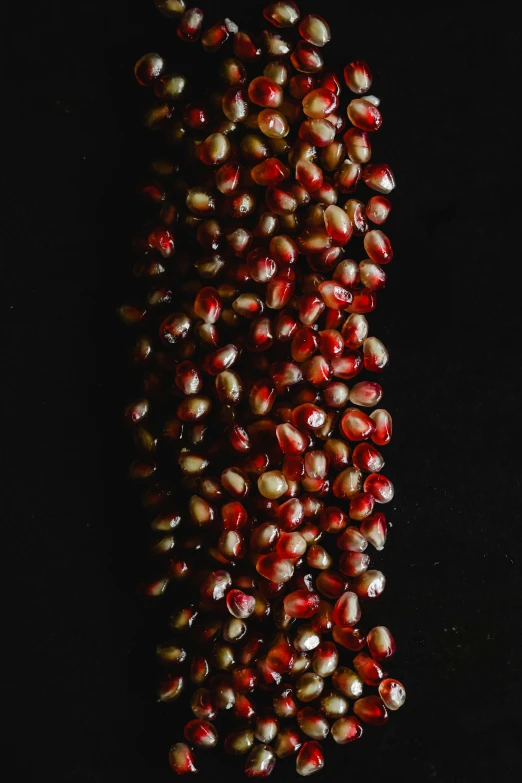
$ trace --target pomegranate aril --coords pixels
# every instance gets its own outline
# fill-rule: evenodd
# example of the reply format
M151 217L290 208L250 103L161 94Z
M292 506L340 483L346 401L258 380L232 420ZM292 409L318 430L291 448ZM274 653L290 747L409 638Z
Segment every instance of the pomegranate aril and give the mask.
M398 680L390 678L386 678L379 683L379 694L386 708L393 711L399 709L404 703L406 699L406 694L404 686Z
M388 218L392 206L390 201L384 196L372 196L366 204L365 212L369 220L378 225L382 225Z
M254 733L257 740L263 743L269 743L273 741L279 730L279 723L274 715L265 712L263 715L258 715L256 719Z
M270 776L276 764L276 757L273 751L268 745L261 744L255 746L250 752L247 758L245 766L245 773L248 778L262 778Z
M352 461L354 466L368 473L379 472L384 465L384 459L378 450L370 444L366 443L356 445L352 455ZM370 495L375 493L369 492Z
M224 745L225 752L231 755L243 755L249 752L254 747L254 732L249 728L245 728L231 733L225 738Z
M357 596L354 592L347 591L339 597L334 607L333 616L334 623L344 628L355 625L359 620L361 616L361 612Z
M302 776L308 776L320 771L324 766L324 755L320 743L316 741L312 740L303 745L299 751L296 762L296 769L298 774Z
M385 588L386 581L383 573L378 570L368 570L352 581L352 588L360 599L373 599L379 597Z
M305 619L312 617L319 610L320 599L318 594L303 590L298 590L287 595L284 600L284 608L286 613L291 617Z
M288 68L284 62L276 62L269 62L265 67L263 73L264 76L271 79L280 86L284 87L288 82L289 72Z
M390 241L386 235L382 231L375 229L365 234L364 241L364 247L367 254L372 261L380 265L389 263L393 257L393 252Z
M339 599L348 589L349 585L345 577L341 574L334 571L323 571L316 577L316 589L327 598L334 600Z
M141 86L147 87L152 86L157 79L162 75L165 65L163 58L158 53L148 53L139 59L135 65L134 72L136 79Z
M322 677L317 674L310 672L306 672L299 677L296 683L296 694L299 701L306 703L310 702L319 697L323 690L324 686L324 681ZM298 714L298 723L299 721L299 712Z
M395 181L393 173L388 164L369 164L363 167L362 174L362 179L368 187L380 193L387 195L395 188Z
M364 61L353 61L346 65L344 69L344 76L346 84L351 91L357 94L364 94L370 89L372 82L372 75L368 64Z
M312 193L319 188L320 188L323 183L323 172L317 165L306 159L301 159L297 162L296 171L296 177L299 183L310 193Z
M249 34L244 31L239 31L234 35L233 44L233 50L236 57L241 61L249 62L254 61L261 57L262 51L253 38Z
M303 625L299 627L293 640L293 646L298 652L305 653L309 653L320 644L321 639L318 633L314 631L313 626ZM300 659L298 657L290 673L293 676L299 676L311 666L311 662L308 656Z
M366 696L356 701L353 708L356 715L364 722L374 726L383 725L388 719L388 715L386 707L382 700L377 696Z
M306 551L307 547L306 542L299 532L284 532L280 536L276 545L276 551L282 558L289 559L300 558ZM294 616L288 609L285 603L285 610L290 616ZM312 593L308 593L307 596L309 603L311 600ZM301 597L296 594L289 594L297 598ZM288 595L284 600L290 599Z
M351 128L343 135L343 140L346 147L348 157L351 162L355 164L364 164L369 162L372 153L371 142L367 131L356 128Z
M364 536L366 540L370 543L379 551L383 549L386 541L387 533L387 526L385 517L382 513L376 512L364 518L361 524L360 531Z
M342 628L339 626L335 625L332 631L332 635L335 642L340 645L353 652L357 652L364 648L366 641L366 633L357 627L353 627Z
M336 669L332 676L332 684L339 692L349 699L354 700L360 698L363 692L363 682L358 673L346 667L341 666Z
M291 726L287 726L282 729L274 740L273 748L278 758L285 758L290 755L296 754L302 745L302 740L299 731Z
M369 631L367 637L367 643L370 654L375 661L382 661L388 659L395 653L396 647L393 637L388 629L384 626L376 626Z
M353 664L358 674L366 685L378 685L382 679L387 675L386 671L381 667L379 663L369 656L361 652L353 659Z
M347 699L336 691L330 690L323 694L320 700L320 710L327 718L333 720L338 719L347 714L349 707L349 703Z
M360 722L354 716L340 718L333 723L331 729L331 734L334 741L338 744L344 745L358 739L360 739L363 733L363 728Z
M169 763L173 771L178 775L198 774L198 770L195 758L192 751L186 743L178 742L171 747L169 753Z
M334 205L329 205L324 214L326 229L328 234L334 242L340 245L345 245L349 240L352 234L353 228L351 223L345 211L339 207ZM339 308L325 300L328 307L334 307L334 309L341 309ZM347 300L347 305L351 300L351 298Z
M311 91L303 98L302 103L303 111L306 116L314 119L325 118L335 112L339 105L339 100L336 94L325 88L323 87Z
M293 575L294 569L292 562L287 559L282 559L275 553L263 555L257 560L256 567L256 571L270 581L276 583L283 583L289 581Z
M299 33L304 40L313 45L321 47L328 43L331 38L331 34L329 26L323 18L314 14L309 14L301 20L299 27Z
M299 138L303 141L318 147L325 147L332 143L335 137L335 127L326 119L317 118L319 119L309 119L303 122L299 129Z
M258 164L252 169L251 174L252 178L256 184L266 187L273 186L289 177L291 171L281 161L276 158L268 158Z
M291 54L291 62L294 68L298 71L305 74L316 73L322 69L324 62L320 49L307 41L304 40L299 42Z
M259 112L257 118L259 130L267 137L273 139L280 139L286 137L290 130L286 117L280 112L274 109L268 108Z
M198 8L189 8L183 15L181 18L177 28L177 34L180 39L189 43L197 41L200 38L204 15L202 10Z
M299 727L303 733L308 737L317 740L325 739L329 732L329 725L325 717L316 710L310 707L303 707L297 714L297 719Z
M248 88L248 95L251 102L265 108L276 108L280 106L283 100L283 91L280 85L265 76L259 76L251 81Z
M347 109L347 114L349 119L355 127L361 130L371 132L378 130L382 123L382 117L378 108L371 102L363 98L358 98L351 101Z
M291 0L280 0L268 4L263 11L264 18L270 23L279 28L285 28L295 26L300 18L300 12L298 6Z
M377 503L388 503L394 498L394 487L391 481L381 474L375 473L371 473L366 479L364 483L364 491L372 495Z

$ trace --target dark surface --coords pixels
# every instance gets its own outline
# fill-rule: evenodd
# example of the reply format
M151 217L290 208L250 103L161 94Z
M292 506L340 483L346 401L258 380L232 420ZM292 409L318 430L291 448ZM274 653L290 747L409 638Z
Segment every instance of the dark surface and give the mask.
M394 414L396 436L388 457L398 494L392 513L394 526L382 559L389 582L380 609L400 648L391 668L408 689L407 706L356 746L340 750L327 743L333 759L318 780L361 779L451 783L511 779L520 764L520 463L516 433L520 404L518 195L509 193L519 152L514 74L519 67L516 22L500 5L491 17L478 14L476 4L404 14L389 3L385 12L330 2L302 3L303 10L323 12L335 32L328 56L340 63L362 56L371 63L385 118L379 141L380 157L391 164L398 178L391 235L396 253L389 287L380 299L379 333L394 358L385 380L387 406ZM130 267L127 250L131 230L126 207L141 139L131 66L142 53L157 49L176 63L174 25L157 14L150 0L40 4L6 26L12 53L4 62L4 127L10 136L3 153L14 174L3 182L8 208L2 212L2 355L4 403L4 554L2 705L8 722L2 763L13 780L108 783L172 781L165 752L174 737L176 708L155 705L151 673L152 621L134 598L145 537L138 503L124 479L131 454L119 423L127 393L122 333L112 316ZM261 5L226 1L221 10L247 28L259 24ZM231 780L242 780L241 765L213 754L202 779L226 772ZM293 779L293 762L278 765L271 780Z

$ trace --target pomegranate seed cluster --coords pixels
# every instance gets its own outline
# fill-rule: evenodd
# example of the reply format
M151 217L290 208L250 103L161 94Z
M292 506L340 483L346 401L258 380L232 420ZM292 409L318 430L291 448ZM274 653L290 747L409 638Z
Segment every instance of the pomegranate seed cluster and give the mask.
M266 28L257 36L224 19L203 30L203 12L178 0L154 0L161 14L175 22L181 41L202 43L202 55L224 49L209 71L209 85L192 92L187 76L169 69L160 54L148 53L135 64L136 80L156 97L144 123L156 132L158 152L139 190L145 221L134 240L136 299L120 308L122 321L136 330L130 358L140 377L141 393L125 410L139 454L129 474L141 483L152 532L149 575L142 588L146 596L163 600L169 618L165 641L157 647L160 701L189 703L184 735L173 739L168 762L179 775L198 773L198 754L223 743L226 754L242 757L247 777L268 777L279 759L294 755L297 772L306 777L324 767L323 740L345 745L361 738L365 725L380 725L405 702L405 688L386 671L396 643L387 627L364 625L365 610L385 589L385 575L372 566L372 551L384 549L387 532L386 516L379 509L394 498L393 484L384 474L383 450L392 437L392 419L384 407L380 379L389 359L385 345L372 332L370 318L394 251L382 227L390 213L394 176L388 164L371 162L373 135L383 123L368 64L350 61L339 73L324 66L324 50L332 35L325 19L312 14L302 17L295 2L272 2L264 10Z

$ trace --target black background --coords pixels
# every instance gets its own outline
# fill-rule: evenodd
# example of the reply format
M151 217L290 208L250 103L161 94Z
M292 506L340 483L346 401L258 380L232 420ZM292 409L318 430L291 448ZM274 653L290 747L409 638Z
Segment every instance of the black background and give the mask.
M4 30L3 99L2 324L3 457L3 655L4 766L12 780L117 783L171 781L165 753L175 734L175 710L155 704L152 675L153 623L134 596L145 538L139 506L125 479L131 451L119 422L128 395L124 335L113 314L129 276L129 194L145 137L139 125L139 91L132 77L133 63L146 51L157 50L181 65L173 24L157 14L151 0L76 3L53 1L10 8ZM397 493L392 512L393 528L382 560L389 581L381 609L400 645L392 670L408 687L408 704L384 728L372 731L356 746L340 749L329 743L332 759L319 779L465 782L511 778L520 764L520 533L519 384L520 196L516 191L519 138L515 76L520 67L514 4L496 4L487 18L476 4L411 9L312 1L300 4L304 12L319 11L329 20L335 37L327 55L340 64L359 57L370 61L385 120L379 139L380 158L390 163L398 179L390 230L396 255L375 322L394 359L385 380L388 408L394 413L395 439L388 456ZM200 3L214 21L224 12L245 28L258 26L263 3ZM241 765L213 754L202 780L219 773L241 780ZM277 766L271 780L294 779L291 762ZM185 66L194 68L195 51L184 49Z

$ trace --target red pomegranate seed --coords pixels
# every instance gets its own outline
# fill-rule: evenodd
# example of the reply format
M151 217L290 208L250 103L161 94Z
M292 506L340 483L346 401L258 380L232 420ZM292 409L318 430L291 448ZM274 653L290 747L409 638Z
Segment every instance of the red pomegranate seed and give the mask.
M256 571L270 581L276 583L283 583L289 581L293 575L294 569L293 565L290 560L282 559L275 553L262 555L256 562Z
M356 128L351 128L343 135L343 140L346 147L348 156L351 161L356 164L363 164L368 163L371 157L372 151L370 138L367 131Z
M384 514L376 512L365 517L361 524L360 530L365 539L375 547L379 552L383 549L386 541L387 533L387 526Z
M394 493L394 488L392 482L384 476L378 473L371 473L366 479L364 483L364 491L372 495L377 503L388 503L393 499Z
M365 215L364 209L364 205L362 202L355 199L350 199L345 203L344 208L353 226L353 232L355 236L363 236L368 230L368 226Z
M379 290L386 286L387 276L383 269L379 265L369 261L362 261L359 266L361 283L369 290Z
M384 724L388 719L388 715L386 707L382 700L377 696L366 696L356 701L353 708L355 713L363 722L376 726Z
M368 187L380 193L387 195L395 188L395 179L392 171L387 164L367 164L362 171L362 178Z
M390 241L386 235L382 231L375 229L367 233L364 238L364 247L370 259L380 265L389 263L393 257L393 252Z
M284 608L286 613L291 617L303 619L310 618L319 610L320 599L318 594L304 590L297 590L287 595L284 600ZM299 535L297 534L286 534L289 535ZM300 537L303 541L305 540ZM305 548L306 551L306 543Z
M295 362L300 363L304 362L311 358L316 352L318 348L319 342L316 332L307 326L297 329L293 337L291 345L291 352L292 358Z
M351 519L358 521L364 520L372 514L374 507L375 500L369 493L363 492L351 498L350 503L349 515Z
M362 652L353 659L353 664L359 676L366 685L378 685L386 675L385 670L381 667L379 663L366 654Z
M280 112L271 108L261 110L258 115L258 125L261 132L270 139L280 139L285 137L288 135L290 128L285 116Z
M266 743L272 742L276 736L279 730L279 723L276 717L268 712L257 716L255 723L255 738L261 742Z
M327 598L334 600L337 600L342 594L348 590L348 583L346 579L342 574L332 571L324 571L316 577L316 587L319 592Z
M291 726L287 726L281 730L275 739L273 746L275 752L278 758L284 758L297 752L302 745L301 735L297 729Z
M296 769L298 774L304 776L308 776L321 770L324 766L324 757L320 743L316 741L312 740L303 745L299 751L296 762Z
M292 688L284 688L279 695L274 696L273 703L273 708L276 715L280 718L292 718L296 716L298 709ZM294 663L296 657L297 657L294 650Z
M302 102L303 111L307 117L318 119L327 117L337 110L339 103L337 95L324 87L320 87L307 93Z
M256 184L266 187L273 186L289 177L290 173L289 168L276 158L268 158L257 165L251 170L251 175Z
M366 472L380 472L380 471L384 465L384 459L378 450L370 444L366 443L356 445L352 455L352 461L355 467Z
M245 728L229 734L225 739L224 746L225 752L231 755L242 755L247 753L254 747L254 732L249 728Z
M315 673L324 678L330 675L336 670L339 658L337 647L333 642L322 642L314 651L312 658L312 665Z
M141 86L149 87L162 75L165 65L163 58L158 53L148 53L139 59L135 65L134 72L136 79Z
M215 323L220 317L222 309L222 303L221 298L215 288L211 287L203 287L198 293L194 302L194 310L199 317L207 323Z
M300 701L306 703L313 701L321 695L324 687L324 681L322 677L312 672L306 672L299 677L296 684L296 694L299 700ZM298 723L299 721L299 712L298 714Z
M357 94L364 94L370 89L372 82L372 75L369 67L367 63L363 61L353 61L344 67L344 76L346 84L351 91Z
M291 55L291 63L297 71L307 74L319 72L323 68L324 62L320 49L304 40L298 43Z
M199 747L206 749L211 748L216 746L218 739L218 735L216 730L212 723L205 721L196 719L188 722L185 727L184 732L185 739L189 742Z
M262 34L262 41L265 53L269 57L285 57L290 53L291 47L290 43L280 34L265 30Z
M406 694L404 686L397 680L389 678L385 678L379 685L379 694L386 708L393 711L399 709L404 703L406 699Z
M345 245L350 239L353 230L352 225L345 211L339 207L334 205L329 205L325 211L324 216L326 228L329 237L331 237L332 241L340 245ZM327 302L327 306L332 307L332 306Z
M302 536L297 532L283 532L280 537L276 546L276 550L280 557L291 559L301 557L306 551L307 547L306 542ZM288 615L293 616L286 608L286 603L285 605L285 610ZM313 595L311 592L307 595Z
M292 97L301 101L310 92L315 88L316 82L316 78L311 74L299 73L291 78L289 84L289 90Z
M291 0L281 0L274 2L268 4L263 11L263 15L266 20L278 28L283 28L295 26L299 20L300 16L300 12L298 6Z
M262 778L270 776L276 764L276 756L272 749L267 744L261 744L255 746L250 752L247 758L245 766L245 773L248 778Z
M251 616L255 607L255 598L242 592L242 591L232 589L227 595L226 599L227 607L232 616L241 619L245 619Z
M329 732L329 725L324 716L314 709L310 707L303 707L297 714L297 719L299 727L306 736L316 740L325 739Z
M346 514L339 508L335 506L328 506L321 512L320 519L321 528L324 532L336 535L346 528L347 522Z
M251 102L265 108L276 108L280 106L283 100L283 91L280 85L265 76L259 76L251 81L248 88L248 95Z
M334 607L333 616L334 623L344 628L355 625L359 620L361 616L361 612L357 596L354 592L346 591L338 599Z
M198 774L198 770L195 758L191 750L187 744L180 742L178 742L171 747L169 753L169 763L173 771L178 775Z
M310 161L301 159L297 162L296 171L296 177L299 182L308 192L312 193L322 186L323 182L323 172L319 167Z
M363 98L356 98L349 103L347 110L348 118L355 127L365 131L372 132L378 130L382 123L382 117L380 112L376 106L368 100Z
M366 204L365 212L369 220L378 225L382 225L388 218L392 206L390 201L384 196L372 196Z
M332 564L332 559L326 550L321 545L314 544L307 550L307 562L310 567L322 570L326 570L330 568Z
M319 119L309 119L303 122L299 129L299 138L303 141L318 147L325 147L332 143L335 137L335 127L326 119L317 118Z
M340 427L342 432L347 439L351 441L363 441L370 437L374 432L376 428L374 421L366 414L362 411L356 408L347 408L341 420Z
M200 36L203 23L203 19L204 15L202 10L198 8L189 8L182 16L177 28L177 33L180 39L186 42L194 42L198 40Z
M233 50L236 57L241 61L249 62L257 59L261 57L262 51L249 34L243 31L239 31L234 35L233 44Z
M358 597L362 599L373 599L378 597L383 591L385 587L386 581L383 573L377 570L368 570L352 581L352 586Z
M396 645L392 635L388 629L384 626L376 626L370 630L367 636L367 642L370 654L375 661L382 661L388 659L395 653Z
M349 716L351 717L341 717L332 724L331 732L332 737L337 744L343 745L361 738L363 732L363 728L360 722L355 717Z
M328 43L331 38L331 34L329 26L323 18L314 14L307 14L301 21L299 25L299 32L304 40L313 45L321 47Z

